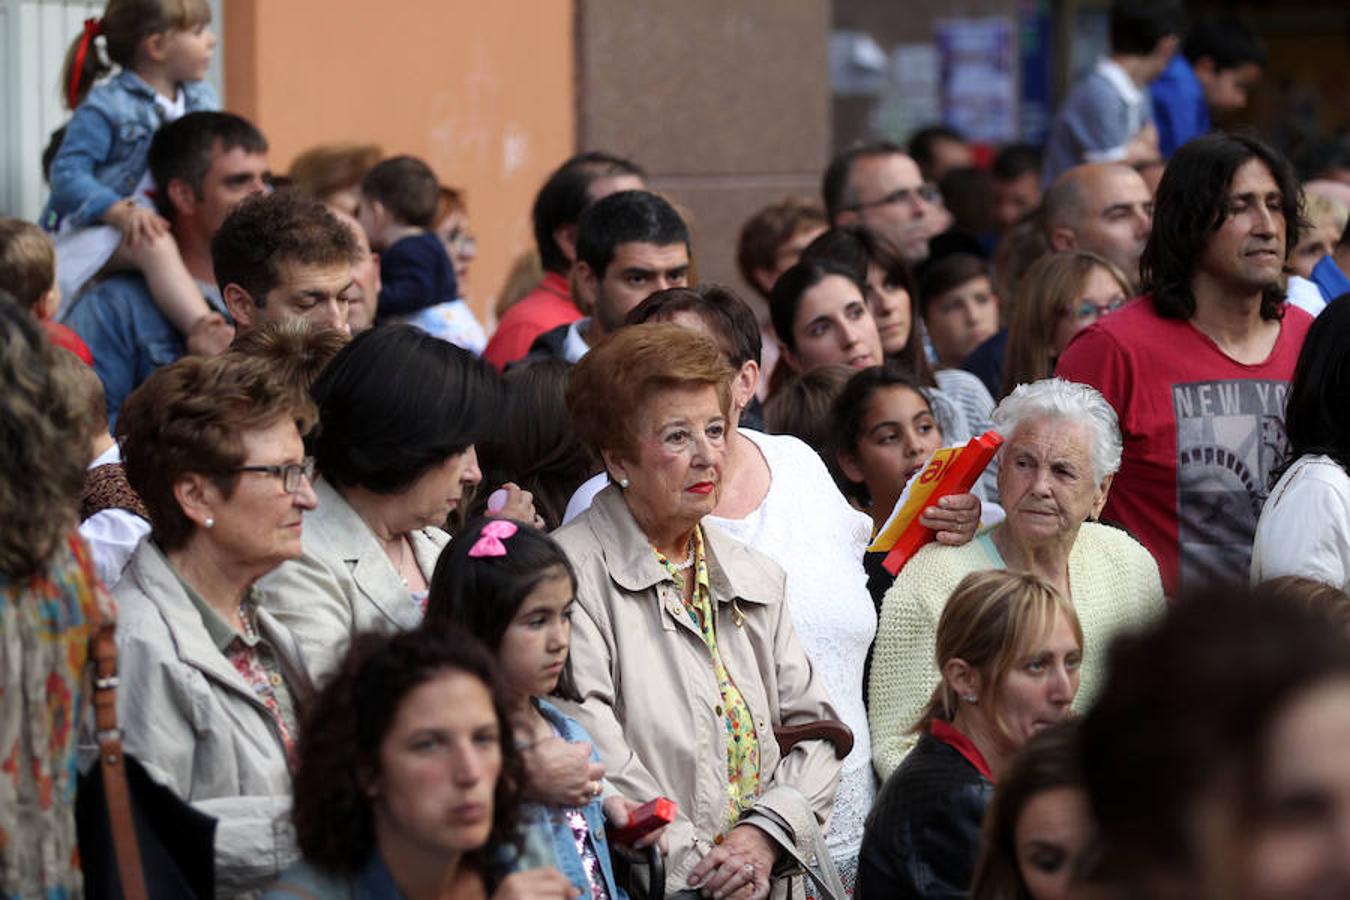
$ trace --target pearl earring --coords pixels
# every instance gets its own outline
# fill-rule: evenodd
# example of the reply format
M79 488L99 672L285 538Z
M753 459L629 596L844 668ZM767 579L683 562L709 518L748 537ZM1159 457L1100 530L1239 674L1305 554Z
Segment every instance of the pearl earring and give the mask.
M625 478L620 478L618 483L622 489L626 489L629 487L630 483L629 479Z
M208 529L212 528L214 524L214 518L209 516L204 520L204 527Z
M977 704L978 700L977 695L972 694L970 695L966 695L963 699L967 702L971 704Z

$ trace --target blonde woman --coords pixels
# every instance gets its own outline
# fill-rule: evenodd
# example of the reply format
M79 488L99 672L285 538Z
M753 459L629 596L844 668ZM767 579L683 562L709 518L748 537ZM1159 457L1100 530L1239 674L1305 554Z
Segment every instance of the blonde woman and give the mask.
M1084 636L1072 603L1046 580L1029 573L987 571L972 573L961 581L944 608L937 630L934 658L942 677L912 731L920 736L914 749L887 780L868 820L860 859L858 889L863 896L920 897L965 897L980 849L981 822L995 782L1021 747L1036 733L1069 717L1078 686Z

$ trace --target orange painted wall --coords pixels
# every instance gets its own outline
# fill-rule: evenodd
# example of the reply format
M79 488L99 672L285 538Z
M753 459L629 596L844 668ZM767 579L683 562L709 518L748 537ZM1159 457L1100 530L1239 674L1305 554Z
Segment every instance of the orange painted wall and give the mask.
M465 189L479 254L471 272L467 295L486 326L491 305L517 252L532 246L529 213L534 194L548 173L573 152L576 132L572 1L568 0L385 0L225 0L223 12L225 106L257 123L269 140L273 170L284 173L295 154L327 139L379 142L386 154L410 153L425 159L447 184Z

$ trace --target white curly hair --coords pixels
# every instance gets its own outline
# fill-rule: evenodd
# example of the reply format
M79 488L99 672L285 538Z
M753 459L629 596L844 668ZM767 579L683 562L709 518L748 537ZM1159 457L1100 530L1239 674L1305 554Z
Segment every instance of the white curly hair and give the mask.
M1115 411L1102 395L1092 387L1058 378L1049 378L1019 386L999 403L992 416L995 427L1006 442L1019 426L1029 420L1045 418L1074 421L1087 426L1092 437L1091 462L1095 480L1099 483L1120 468L1123 441Z

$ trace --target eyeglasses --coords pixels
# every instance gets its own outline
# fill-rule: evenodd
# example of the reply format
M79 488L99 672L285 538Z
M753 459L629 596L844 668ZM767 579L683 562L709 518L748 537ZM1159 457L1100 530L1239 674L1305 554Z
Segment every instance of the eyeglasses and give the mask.
M1104 304L1099 304L1088 300L1076 305L1070 304L1061 307L1060 314L1067 317L1072 317L1080 321L1094 320L1118 309L1124 304L1125 299L1114 299Z
M302 476L306 481L312 483L315 475L316 465L313 457L306 457L302 462L272 465L260 465L240 466L231 471L236 472L256 472L266 474L281 478L283 488L287 493L294 494L300 489Z
M937 186L931 183L925 183L916 188L899 188L880 198L869 202L861 202L842 208L846 211L860 212L866 210L896 203L903 203L909 205L918 205L921 201L933 205L940 205L944 202L941 193Z

